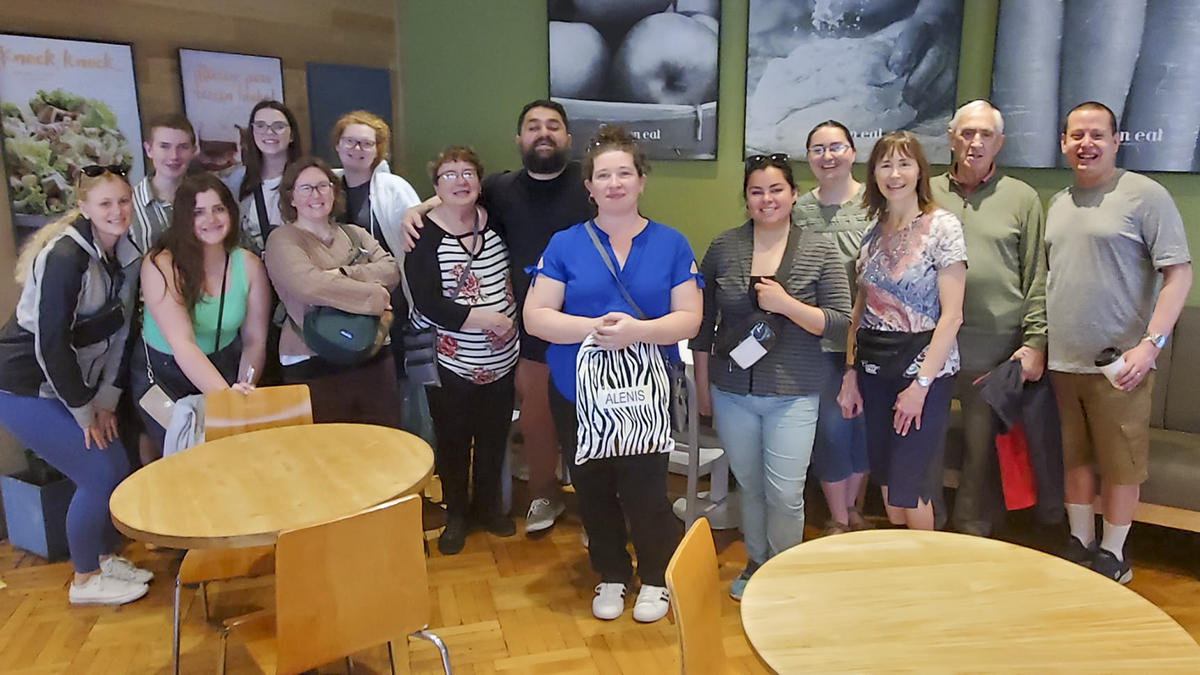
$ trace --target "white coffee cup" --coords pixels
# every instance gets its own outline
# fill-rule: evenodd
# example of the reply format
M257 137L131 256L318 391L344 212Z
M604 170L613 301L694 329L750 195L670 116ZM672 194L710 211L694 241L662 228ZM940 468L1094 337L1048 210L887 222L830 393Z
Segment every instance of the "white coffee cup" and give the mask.
M1095 363L1108 380L1113 387L1118 387L1116 380L1118 374L1125 366L1125 361L1120 351L1111 347L1102 351L1095 359Z

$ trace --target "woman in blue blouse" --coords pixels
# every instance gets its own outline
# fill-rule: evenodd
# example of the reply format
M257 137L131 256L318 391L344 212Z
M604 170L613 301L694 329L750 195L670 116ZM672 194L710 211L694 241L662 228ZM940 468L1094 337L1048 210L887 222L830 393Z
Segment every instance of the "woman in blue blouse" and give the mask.
M578 496L580 513L590 542L589 553L593 569L602 577L591 607L596 618L611 620L623 614L625 592L633 571L625 542L632 536L642 585L634 609L634 619L648 623L664 616L669 605L664 571L679 539L679 529L665 492L671 437L651 421L649 428L622 416L623 402L605 403L606 398L623 401L646 396L656 401L647 417L665 421L668 403L654 383L665 383L661 353L678 360L676 343L697 333L703 304L694 257L686 240L678 231L640 216L637 203L646 183L646 160L629 133L618 127L605 127L591 143L583 165L586 187L597 206L597 217L554 235L536 269L523 314L528 332L549 342L547 360L551 375L551 409ZM607 359L624 361L600 378L590 379ZM621 387L612 383L631 372L645 385ZM597 427L596 418L618 421L609 428Z

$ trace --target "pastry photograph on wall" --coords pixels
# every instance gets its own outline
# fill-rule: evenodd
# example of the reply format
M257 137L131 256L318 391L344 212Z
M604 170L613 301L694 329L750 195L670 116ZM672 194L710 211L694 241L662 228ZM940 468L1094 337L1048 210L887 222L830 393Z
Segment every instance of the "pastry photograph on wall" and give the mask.
M7 34L0 34L0 120L8 193L15 224L20 228L37 228L59 217L75 205L75 184L82 168L91 165L122 166L133 183L142 178L141 126L130 45Z
M1005 143L998 158L1004 165L1041 168L1063 166L1059 144L1064 114L1079 103L1091 100L1102 102L1115 112L1121 129L1118 165L1136 171L1200 172L1198 159L1200 130L1200 18L1200 4L1192 0L1000 0L991 99L1005 115Z
M719 70L720 0L548 0L550 96L563 105L570 119L574 156L581 157L587 140L604 124L619 124L638 138L649 159L707 160L716 158L717 107Z
M280 58L185 49L179 49L179 57L184 109L197 134L199 149L198 162L207 170L224 177L240 168L240 146L244 129L254 105L267 99L283 101L282 65Z
M805 154L807 133L817 124L830 119L841 121L854 133L859 162L865 162L876 139L891 131L908 130L919 137L931 162L949 162L948 123L954 111L964 0L749 0L745 149L747 155L782 151L801 159Z

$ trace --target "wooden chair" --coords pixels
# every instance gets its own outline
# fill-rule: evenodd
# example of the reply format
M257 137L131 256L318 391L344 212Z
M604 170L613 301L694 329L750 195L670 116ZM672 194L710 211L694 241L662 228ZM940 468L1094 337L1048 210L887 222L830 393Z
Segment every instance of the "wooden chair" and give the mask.
M257 388L248 395L229 389L205 395L205 440L210 441L241 433L260 429L313 423L311 402L307 384ZM209 618L207 582L274 574L274 546L259 546L240 549L189 550L185 555L176 578L173 632L173 672L178 675L180 670L181 589L185 585L199 585L202 609L207 622Z
M721 592L718 574L718 561L710 527L706 518L701 517L695 520L670 560L666 572L666 581L670 594L681 651L681 666L683 675L724 675L736 672L729 661L725 652L721 632Z
M259 387L246 396L232 389L223 390L205 396L205 440L209 441L255 430L313 423L311 400L307 384Z
M408 635L432 641L440 651L444 672L451 673L448 654L441 640L426 630L431 611L421 525L421 504L419 496L411 495L338 520L281 533L276 545L276 610L262 611L226 621L221 637L219 673L224 674L228 637L235 627L244 638L247 649L264 673L292 675L314 668L381 643L387 643L392 674L396 673L391 641Z

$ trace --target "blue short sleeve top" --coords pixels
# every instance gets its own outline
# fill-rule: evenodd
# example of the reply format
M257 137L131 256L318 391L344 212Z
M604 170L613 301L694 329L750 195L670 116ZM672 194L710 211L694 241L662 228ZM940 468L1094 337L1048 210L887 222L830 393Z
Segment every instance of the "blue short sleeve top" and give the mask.
M634 316L638 315L622 295L616 282L591 240L583 222L553 235L538 265L527 270L535 280L541 274L565 284L562 312L570 315L597 318L611 312L623 312ZM648 318L658 318L670 313L671 290L692 279L702 286L703 280L696 270L695 258L685 237L673 228L650 220L645 228L635 236L626 263L617 272L629 293ZM570 401L575 401L575 362L581 343L550 344L546 357L553 385ZM607 234L597 227L596 235L614 262L616 258ZM677 347L673 345L664 348L669 358L679 359Z

